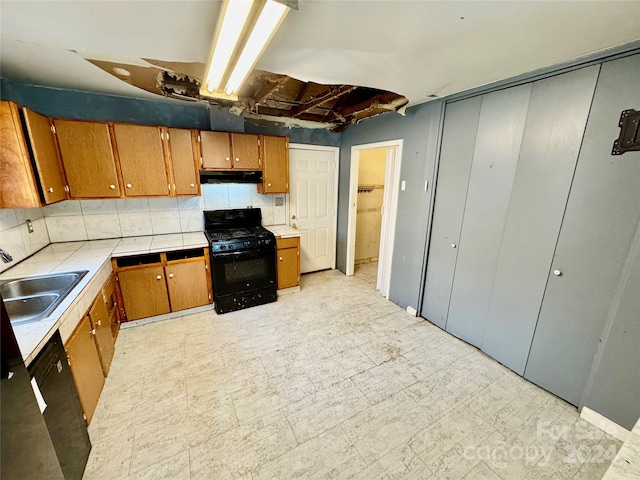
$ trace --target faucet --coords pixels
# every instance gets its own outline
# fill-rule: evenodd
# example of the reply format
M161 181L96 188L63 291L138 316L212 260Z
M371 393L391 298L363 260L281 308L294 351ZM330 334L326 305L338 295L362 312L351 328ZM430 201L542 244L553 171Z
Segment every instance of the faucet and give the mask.
M4 263L8 263L12 261L13 261L13 257L7 252L1 248L0 249L0 257Z

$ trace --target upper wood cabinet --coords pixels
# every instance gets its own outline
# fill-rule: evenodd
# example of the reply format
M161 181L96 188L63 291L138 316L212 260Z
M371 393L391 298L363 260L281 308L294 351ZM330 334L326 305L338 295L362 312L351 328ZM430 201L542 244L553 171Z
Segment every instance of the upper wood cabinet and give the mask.
M56 119L54 123L63 165L66 173L71 198L90 198L121 197L121 192L119 178L108 125L103 123Z
M259 170L261 166L259 150L259 139L258 135L250 134L231 133L231 148L233 168L247 170Z
M28 109L22 108L23 116L28 133L28 138L44 199L44 203L49 204L67 199L66 180L60 159L51 121L48 117L41 115Z
M121 168L125 196L166 196L170 194L169 185L162 142L160 127L125 124L114 124L114 137Z
M249 134L220 132L200 131L202 155L202 169L226 170L230 169L251 170L258 170L261 168L258 135Z
M25 139L23 135L17 105L3 100L0 104L0 180L1 184L0 195L0 208L25 208L41 206L36 183L30 164L28 151Z
M258 192L264 194L289 193L289 141L287 137L267 136L262 136L260 144L262 164L263 178L262 184L258 184Z
M171 173L173 177L173 189L172 193L178 196L189 195L200 195L200 186L198 174L199 164L196 143L197 131L184 129L172 128L166 128L166 137L170 159L170 164L172 168Z
M19 107L12 102L2 101L0 105L0 176L2 187L0 191L0 208L32 208L67 199L65 176L60 161L50 119L24 108L20 111ZM29 136L23 129L21 120L24 120Z

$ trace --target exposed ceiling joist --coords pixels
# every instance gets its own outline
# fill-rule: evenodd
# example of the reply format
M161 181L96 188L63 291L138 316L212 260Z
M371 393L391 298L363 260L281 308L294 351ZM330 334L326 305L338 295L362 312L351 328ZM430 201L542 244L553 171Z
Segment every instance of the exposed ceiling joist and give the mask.
M292 117L298 117L299 115L308 111L315 107L349 93L358 88L354 86L342 86L337 88L331 88L325 93L292 109L291 114Z

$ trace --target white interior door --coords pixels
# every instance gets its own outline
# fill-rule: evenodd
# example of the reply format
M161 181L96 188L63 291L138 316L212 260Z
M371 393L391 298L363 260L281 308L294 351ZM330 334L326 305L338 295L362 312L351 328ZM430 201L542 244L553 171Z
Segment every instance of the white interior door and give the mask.
M289 225L301 232L301 274L321 270L335 268L336 229L337 179L337 148L329 147L318 147L318 149L297 148L293 145L290 151L290 214Z

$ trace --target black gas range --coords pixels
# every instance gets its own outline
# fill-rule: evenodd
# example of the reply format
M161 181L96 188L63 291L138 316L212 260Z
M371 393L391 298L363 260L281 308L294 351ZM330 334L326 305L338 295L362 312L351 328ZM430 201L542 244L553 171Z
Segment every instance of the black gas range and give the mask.
M215 311L220 314L275 301L277 297L276 246L275 235L261 225L261 212L259 208L241 209L204 211L205 234L209 242L211 254L211 271L214 294Z

